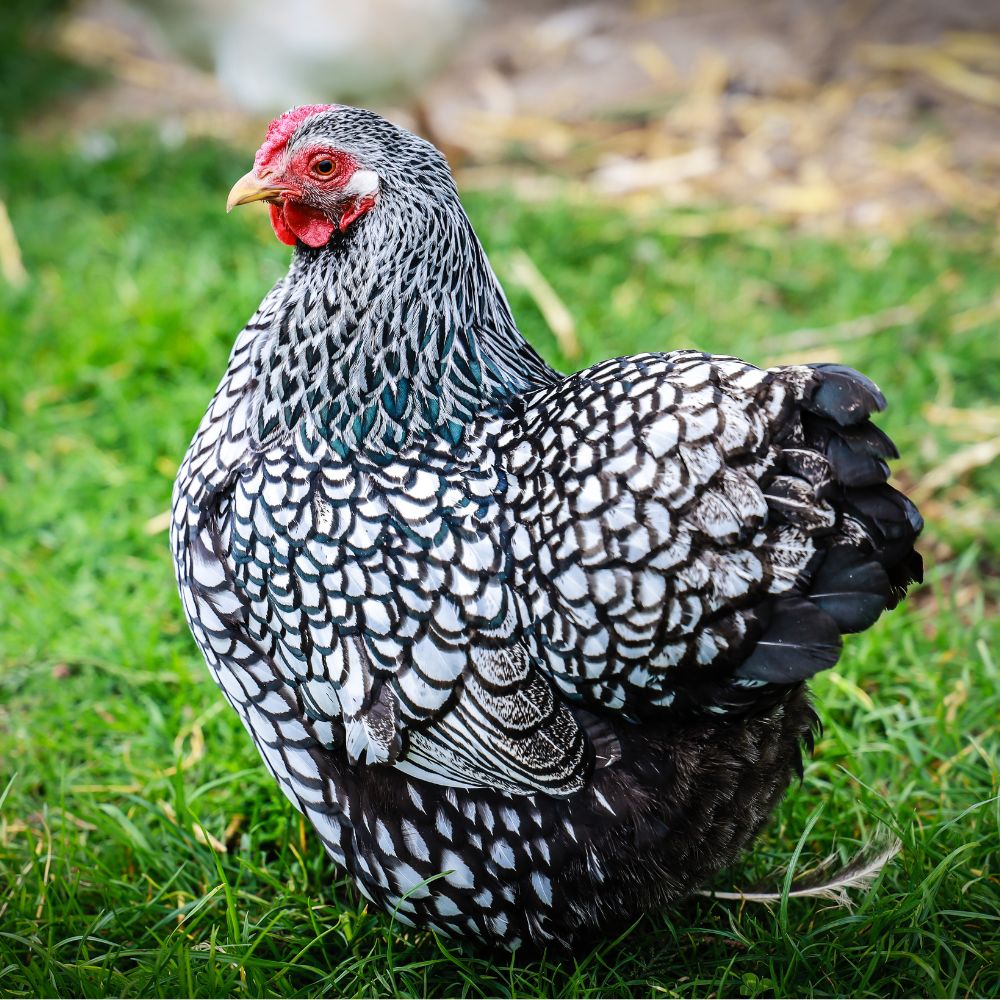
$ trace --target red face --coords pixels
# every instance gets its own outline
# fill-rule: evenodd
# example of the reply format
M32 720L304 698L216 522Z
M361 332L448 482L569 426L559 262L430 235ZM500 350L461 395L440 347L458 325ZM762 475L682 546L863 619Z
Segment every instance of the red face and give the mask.
M297 151L279 174L266 173L260 178L281 188L282 193L269 204L272 226L279 240L293 247L298 240L312 247L324 247L335 231L342 231L374 205L374 191L368 192L352 184L359 171L358 163L349 154L326 147L316 146Z
M300 242L312 247L323 247L335 232L343 231L375 205L379 178L372 172L363 169L350 154L320 142L289 150L288 142L303 121L315 113L331 110L336 106L306 106L289 111L270 124L264 143L257 154L253 170L238 181L230 194L228 208L258 200L268 200L273 230L282 242L293 246Z

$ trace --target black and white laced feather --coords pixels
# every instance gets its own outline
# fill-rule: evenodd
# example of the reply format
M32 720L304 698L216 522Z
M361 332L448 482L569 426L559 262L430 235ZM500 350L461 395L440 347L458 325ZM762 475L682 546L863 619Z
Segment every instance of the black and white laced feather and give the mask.
M365 896L407 923L499 943L570 946L693 891L754 838L795 772L814 720L802 683L840 656L841 635L866 629L920 577L918 512L886 482L893 445L868 419L885 401L873 382L844 366L822 365L760 369L739 360L686 351L613 359L566 377L551 370L521 338L437 150L369 113L341 108L309 118L288 146L323 136L379 175L379 202L367 216L319 250L299 246L290 268L237 339L227 370L181 468L175 487L172 542L184 611L211 670L282 788Z

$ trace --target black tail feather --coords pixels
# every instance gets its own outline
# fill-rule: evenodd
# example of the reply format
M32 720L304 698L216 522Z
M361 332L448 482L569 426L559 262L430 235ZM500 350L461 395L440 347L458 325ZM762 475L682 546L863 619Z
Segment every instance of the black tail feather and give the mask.
M875 383L860 373L848 367L835 364L816 364L808 366L818 373L811 396L805 405L815 413L832 418L841 426L848 426L864 422L872 412L884 410L886 403L885 398Z
M870 543L870 550L855 564L833 546L814 578L810 596L819 596L833 583L858 587L854 610L849 612L845 596L837 597L836 606L852 632L868 627L878 615L862 625L874 612L874 597L880 588L884 596L883 609L895 608L910 584L922 581L922 559L913 547L923 527L923 520L913 502L887 483L889 470L885 460L899 457L895 446L885 433L867 420L871 412L883 409L886 401L877 387L863 375L840 365L815 365L819 383L808 398L803 423L806 442L824 453L830 465L832 501L846 517L861 526ZM829 598L820 599L829 612L833 606ZM885 579L872 568L876 563L883 571Z
M872 412L883 409L886 401L874 382L841 365L814 365L815 381L805 389L801 414L802 434L785 450L784 467L789 476L775 476L765 491L774 518L804 525L809 522L796 512L809 506L800 495L810 488L837 512L837 525L828 536L816 535L821 550L797 592L774 597L768 607L754 608L754 617L762 626L752 652L733 673L738 682L764 684L758 694L773 697L775 686L797 684L838 661L842 634L862 631L874 624L883 611L895 607L911 583L922 580L922 559L913 547L924 523L912 502L886 482L890 471L886 461L899 455L890 439L867 419Z

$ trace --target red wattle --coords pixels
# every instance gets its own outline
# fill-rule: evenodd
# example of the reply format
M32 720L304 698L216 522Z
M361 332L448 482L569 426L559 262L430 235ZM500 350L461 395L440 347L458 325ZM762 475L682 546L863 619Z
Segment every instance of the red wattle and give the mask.
M373 196L369 195L362 198L355 199L352 205L345 210L340 220L340 229L344 230L366 212L374 207L375 201Z
M336 228L335 224L318 211L294 201L285 201L282 205L270 204L272 226L279 240L288 245L294 246L298 240L310 247L319 248L326 245Z
M268 205L272 227L278 239L283 243L290 246L295 246L297 242L295 234L287 225L284 218L283 205L272 203Z

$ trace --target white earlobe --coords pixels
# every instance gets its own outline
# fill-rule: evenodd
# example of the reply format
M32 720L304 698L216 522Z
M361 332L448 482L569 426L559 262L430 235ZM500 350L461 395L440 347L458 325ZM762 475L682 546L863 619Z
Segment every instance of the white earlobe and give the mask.
M379 176L372 170L356 170L343 190L342 194L353 197L362 198L376 194L379 187Z

